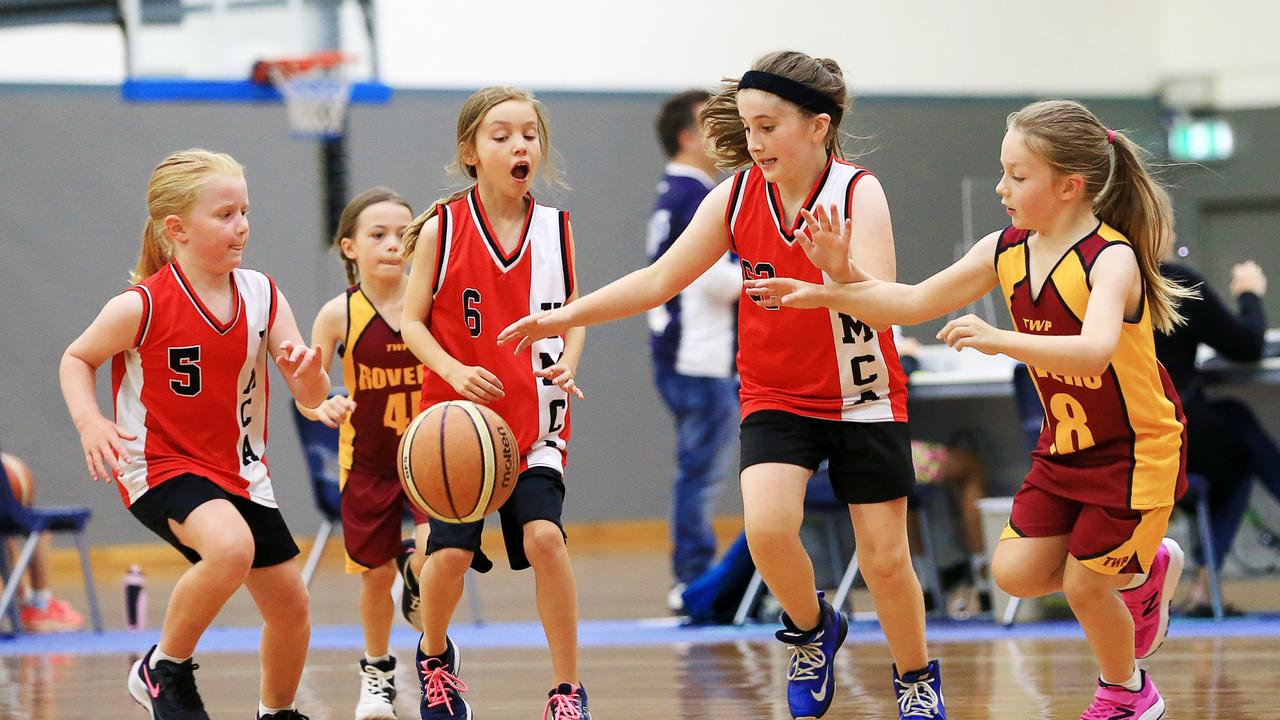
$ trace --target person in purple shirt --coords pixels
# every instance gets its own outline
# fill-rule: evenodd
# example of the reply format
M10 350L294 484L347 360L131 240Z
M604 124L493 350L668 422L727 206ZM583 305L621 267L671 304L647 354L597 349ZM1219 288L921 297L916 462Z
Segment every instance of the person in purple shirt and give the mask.
M736 262L728 255L666 304L650 311L651 349L656 387L675 420L677 474L674 481L672 573L676 582L667 600L673 611L681 611L683 587L707 570L715 554L715 540L709 516L730 456L727 452L739 417L735 364L736 344L736 308L742 281ZM702 200L714 186L715 162L706 154L706 141L695 117L710 95L704 90L689 90L670 97L663 105L656 122L658 136L668 160L648 228L647 251L651 263L663 254L684 230Z

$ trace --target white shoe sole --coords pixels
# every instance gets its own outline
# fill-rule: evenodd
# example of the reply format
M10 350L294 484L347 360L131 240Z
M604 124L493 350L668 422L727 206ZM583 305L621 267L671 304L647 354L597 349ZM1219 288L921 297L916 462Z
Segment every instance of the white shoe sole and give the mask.
M1167 635L1170 617L1170 607L1185 564L1185 555L1180 546L1172 538L1164 538L1161 543L1169 552L1169 560L1163 585L1159 613L1159 618L1156 636L1151 648L1136 659L1146 659L1152 656L1162 645ZM1147 720L1146 714L1138 720ZM1154 720L1161 715L1150 716ZM1161 714L1163 713L1163 702L1161 702Z
M144 657L132 664L127 685L131 697L148 712L149 717L155 720L155 713L150 696L143 682L139 677L139 673Z

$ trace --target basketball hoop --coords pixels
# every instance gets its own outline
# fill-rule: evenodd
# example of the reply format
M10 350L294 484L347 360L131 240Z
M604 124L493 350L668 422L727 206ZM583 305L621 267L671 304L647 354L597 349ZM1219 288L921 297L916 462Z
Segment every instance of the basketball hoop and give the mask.
M272 85L279 90L286 104L291 127L295 136L331 138L343 135L346 111L351 98L352 84L346 76L344 67L355 59L338 51L325 51L299 57L260 61L253 66L253 79L255 83Z

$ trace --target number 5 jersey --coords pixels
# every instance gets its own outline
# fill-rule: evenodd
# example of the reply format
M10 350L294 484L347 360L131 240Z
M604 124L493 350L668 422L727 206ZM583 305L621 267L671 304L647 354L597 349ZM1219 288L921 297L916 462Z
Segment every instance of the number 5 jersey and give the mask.
M531 195L518 245L510 252L504 251L486 216L476 189L440 208L438 219L439 232L434 267L433 305L426 323L431 334L448 354L464 365L482 367L499 377L506 396L488 405L506 421L516 436L522 457L522 470L530 466L547 466L563 472L570 426L567 394L552 382L533 376L533 372L557 363L565 346L562 336L543 338L516 356L510 346L497 347L496 335L510 324L530 314L560 307L573 292L573 268L569 247L569 212L535 204ZM422 386L421 408L460 397L444 379L427 369Z
M188 473L204 476L228 492L269 507L277 507L266 464L268 377L267 336L276 317L276 288L270 277L255 270L237 269L228 274L236 305L231 319L223 323L201 302L177 263L171 263L125 292L137 292L143 301L143 315L132 347L112 358L113 402L117 424L137 439L124 442L126 451L118 484L127 507L150 489L177 475Z
M1185 489L1185 423L1178 396L1167 373L1155 357L1152 322L1144 299L1136 321L1125 320L1112 361L1101 375L1088 377L1063 376L1028 367L1045 410L1045 421L1026 482L1067 498L1106 507L1141 510L1172 505ZM1089 273L1099 255L1111 245L1130 243L1120 232L1103 224L1070 248L1050 271L1038 293L1032 293L1027 242L1030 231L1009 227L998 238L995 268L1017 332L1056 336L1080 335L1091 290Z

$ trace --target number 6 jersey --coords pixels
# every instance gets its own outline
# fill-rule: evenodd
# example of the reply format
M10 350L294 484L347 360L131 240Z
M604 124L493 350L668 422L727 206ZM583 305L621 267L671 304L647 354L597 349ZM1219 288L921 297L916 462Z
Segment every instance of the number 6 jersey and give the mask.
M506 396L488 405L508 423L515 435L522 454L522 470L530 466L548 466L563 472L566 447L570 434L568 395L551 381L534 377L533 372L557 363L565 346L561 336L543 338L516 356L510 346L497 347L496 337L505 327L530 314L560 307L573 292L568 212L537 205L531 195L519 243L511 252L504 251L489 223L475 188L464 196L440 208L438 219L439 234L434 265L433 304L425 325L445 351L463 365L482 367L499 377ZM461 398L444 379L427 369L424 376L420 408L424 409L442 401Z
M1101 375L1089 377L1063 376L1028 367L1045 410L1045 421L1026 481L1061 496L1099 506L1140 510L1171 505L1185 490L1185 424L1179 400L1169 376L1156 359L1152 322L1144 300L1137 321L1124 321L1112 361ZM1072 246L1050 271L1038 293L1033 293L1029 276L1028 231L1009 226L999 237L995 260L997 275L1017 332L1039 335L1080 335L1090 295L1089 273L1099 255L1111 245L1130 243L1120 232L1104 224Z
M119 486L125 505L131 505L148 490L177 475L191 473L205 477L228 492L269 507L277 507L266 464L268 377L267 337L276 316L276 285L265 273L239 268L229 274L236 305L232 319L221 323L195 293L177 263L171 263L125 292L137 292L143 301L143 315L132 347L112 358L113 402L117 424L137 439L124 442L126 450Z

